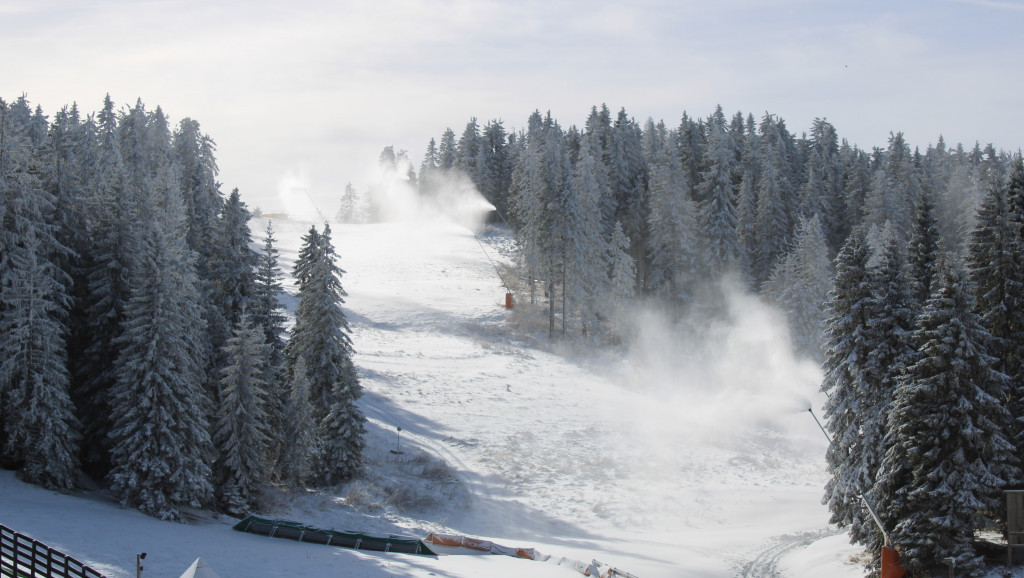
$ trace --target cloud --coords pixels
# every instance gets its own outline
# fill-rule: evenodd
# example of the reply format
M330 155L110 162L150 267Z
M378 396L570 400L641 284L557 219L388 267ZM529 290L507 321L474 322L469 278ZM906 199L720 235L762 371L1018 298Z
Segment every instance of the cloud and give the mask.
M351 180L360 190L369 182L377 153L388 144L407 150L417 166L426 142L451 126L457 133L470 117L504 120L506 129L521 128L532 109L549 110L565 126L582 125L592 104L623 108L638 119L652 117L674 127L683 112L706 117L720 102L728 112L779 113L799 133L816 117L828 116L844 136L865 147L883 143L890 130L903 129L919 145L943 132L951 142L980 140L1016 150L1024 122L1017 100L1021 81L1010 78L1022 38L1005 11L1019 9L1021 2L979 0L915 5L797 0L747 0L725 3L649 0L634 3L462 0L380 2L371 0L222 3L188 0L161 2L82 2L44 0L2 3L0 50L20 57L6 60L0 95L9 99L25 92L49 114L75 100L87 110L98 108L106 92L117 102L133 103L138 96L151 108L161 105L172 118L195 117L216 141L225 187L238 186L249 204L273 211L279 177L301 162L318 187L310 194L325 204Z
M999 9L1024 12L1024 2L1003 1L989 0L952 0L960 3Z

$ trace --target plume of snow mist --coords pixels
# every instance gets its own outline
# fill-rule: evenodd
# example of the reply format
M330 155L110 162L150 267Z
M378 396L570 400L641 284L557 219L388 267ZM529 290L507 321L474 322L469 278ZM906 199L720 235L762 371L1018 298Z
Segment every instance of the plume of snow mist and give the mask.
M310 180L303 167L289 169L280 179L278 183L278 196L286 214L291 218L302 221L321 221L323 217L311 197L311 187Z
M710 307L699 305L688 315L674 322L660 312L642 309L633 316L635 327L626 367L628 381L634 390L647 394L651 402L637 421L661 439L674 439L681 443L743 444L748 438L768 432L814 436L814 424L795 415L808 409L822 379L818 363L797 358L793 355L786 322L782 314L729 281L724 281L718 293L722 301Z
M409 178L411 166L406 156L402 155L389 162L378 163L376 178L368 190L369 217L371 221L382 222L411 222L420 219L421 207L420 200L416 188Z
M476 232L482 227L489 213L495 210L494 205L487 201L467 175L461 171L455 170L447 173L429 176L429 193L425 198L425 202L429 210L441 215L470 230Z
M369 190L370 221L405 222L446 219L475 232L481 228L487 216L495 208L478 191L470 178L459 170L442 171L436 170L422 176L419 186L410 181L410 162L403 153L393 159L379 164L376 180Z

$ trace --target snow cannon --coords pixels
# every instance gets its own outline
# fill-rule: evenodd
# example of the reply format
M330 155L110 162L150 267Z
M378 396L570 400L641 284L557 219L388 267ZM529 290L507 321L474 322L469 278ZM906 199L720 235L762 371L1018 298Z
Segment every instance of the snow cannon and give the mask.
M895 548L887 544L882 546L881 553L881 578L902 578L906 575L906 570L901 564L898 552Z
M883 524L872 505L864 495L860 494L858 496L883 536L884 542L881 551L881 578L903 578L907 572L900 562L898 551L893 545ZM806 409L812 416L834 451L836 449L832 439L814 413L812 408Z
M512 309L514 306L514 301L512 292L507 292L505 296L505 309Z

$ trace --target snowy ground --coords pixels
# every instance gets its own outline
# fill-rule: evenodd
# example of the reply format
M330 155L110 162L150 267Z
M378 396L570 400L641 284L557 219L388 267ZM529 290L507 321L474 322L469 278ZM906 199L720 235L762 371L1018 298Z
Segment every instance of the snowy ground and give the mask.
M643 578L666 576L862 576L861 568L850 560L859 552L829 525L822 498L825 441L806 409L818 405L816 370L789 358L773 314L740 295L730 299L733 319L691 340L668 329L655 315L636 313L646 330L629 352L579 347L571 350L547 345L545 327L533 320L525 294L514 312L503 309L505 291L492 265L508 256L509 238L489 229L478 235L447 221L331 226L348 294L346 309L366 393L361 404L369 420L367 476L333 494L270 495L267 514L328 528L420 535L436 530L487 538L504 545L531 547L552 557L547 563L496 556L442 554L436 558L359 552L232 532L233 518L201 516L189 525L161 522L120 507L101 491L68 497L22 484L9 472L0 472L0 522L64 551L114 577L134 576L135 553L148 552L143 576L175 578L200 555L222 576L580 576L560 559L602 562ZM273 222L285 267L289 268L309 223L278 219ZM256 219L251 229L261 237L266 222ZM714 356L697 353L710 339Z

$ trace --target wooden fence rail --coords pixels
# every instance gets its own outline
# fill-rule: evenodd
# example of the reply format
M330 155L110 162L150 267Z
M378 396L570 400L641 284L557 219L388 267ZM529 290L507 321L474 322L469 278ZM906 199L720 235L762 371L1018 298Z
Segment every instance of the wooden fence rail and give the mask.
M67 578L105 578L103 575L75 559L49 547L39 541L18 533L0 524L0 576L13 578L32 577Z

